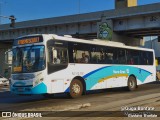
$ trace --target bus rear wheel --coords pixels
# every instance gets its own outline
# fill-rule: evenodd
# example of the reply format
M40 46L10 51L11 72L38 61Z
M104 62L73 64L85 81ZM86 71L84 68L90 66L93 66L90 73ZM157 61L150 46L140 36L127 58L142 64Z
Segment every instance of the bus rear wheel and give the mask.
M137 87L137 82L135 78L136 77L130 76L128 80L128 90L130 91L134 91Z
M70 85L70 95L72 98L76 98L81 96L83 92L83 85L81 81L77 79L73 79L73 80Z

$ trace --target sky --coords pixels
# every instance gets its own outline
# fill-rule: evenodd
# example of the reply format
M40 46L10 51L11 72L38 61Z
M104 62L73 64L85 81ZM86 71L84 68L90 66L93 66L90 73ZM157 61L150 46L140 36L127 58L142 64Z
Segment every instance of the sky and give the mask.
M82 13L86 13L99 11L106 10L114 9L114 0L0 0L0 15L3 16L7 16L14 15L16 18L16 22L25 21L30 20L47 18L54 17L70 15ZM138 0L138 5L142 5L156 3L160 2L160 0ZM10 20L6 18L2 18L1 16L0 23L1 24L11 23L10 22Z

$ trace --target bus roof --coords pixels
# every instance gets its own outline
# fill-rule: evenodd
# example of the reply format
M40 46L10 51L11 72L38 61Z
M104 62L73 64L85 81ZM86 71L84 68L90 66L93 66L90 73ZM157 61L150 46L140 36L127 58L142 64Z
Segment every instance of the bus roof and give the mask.
M116 47L124 48L129 49L141 50L154 51L153 49L139 47L129 46L125 45L124 43L111 41L106 41L98 39L93 39L89 40L76 38L72 38L71 36L60 36L53 34L44 34L42 35L53 39L54 39L66 41L75 42L81 43L92 44L105 46Z
M23 36L18 38L33 36L38 36L42 35L44 38L49 39L53 39L65 41L76 42L81 43L92 44L105 46L116 47L130 49L140 50L155 51L152 49L139 47L129 46L125 45L124 43L111 41L106 41L98 39L93 39L89 40L76 38L71 38L73 37L68 35L60 36L59 36L55 34L30 34L32 35Z

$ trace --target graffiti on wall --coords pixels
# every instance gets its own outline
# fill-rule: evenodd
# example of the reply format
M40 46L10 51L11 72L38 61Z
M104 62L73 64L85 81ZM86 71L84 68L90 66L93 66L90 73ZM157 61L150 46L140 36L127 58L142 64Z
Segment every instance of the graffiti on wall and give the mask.
M98 26L98 37L97 35L98 39L106 40L110 40L111 41L112 40L112 36L113 32L111 28L107 23L108 22L102 22L104 23L100 23Z

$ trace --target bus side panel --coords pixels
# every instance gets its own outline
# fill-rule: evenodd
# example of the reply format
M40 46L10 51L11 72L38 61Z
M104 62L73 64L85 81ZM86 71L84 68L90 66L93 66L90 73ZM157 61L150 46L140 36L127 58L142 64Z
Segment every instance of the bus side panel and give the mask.
M122 87L127 86L128 77L131 75L133 75L136 77L138 85L150 82L155 81L154 76L155 76L154 67L152 66L136 66L116 65L112 65L106 66L106 65L86 64L69 64L67 68L63 70L58 71L49 75L49 79L51 88L51 92L54 93L68 92L70 91L69 88L70 84L74 77L79 76L80 76L85 80L86 86L86 90L90 90L99 89L109 88Z
M140 75L146 79L143 82L137 79L137 83L138 85L145 84L145 83L153 82L156 81L156 67L155 66L141 66L141 69L144 69L140 71ZM146 74L145 73L148 71L148 72L152 73L149 76L146 76ZM146 77L146 78L145 77Z
M120 87L127 86L128 77L131 75L134 75L139 83L140 84L145 84L147 79L147 82L151 82L155 80L153 78L149 80L148 78L151 78L149 77L154 76L154 71L153 73L152 69L147 69L151 71L147 71L146 69L140 68L136 66L129 66L119 65L115 66L115 65L113 66L105 66L98 69L96 69L87 74L83 76L86 81L86 86L87 90L98 89L104 88L105 87L101 87L103 83L106 84L103 86L107 85L107 89L109 86L109 88L116 87ZM108 82L104 82L105 81L106 81ZM102 84L100 84L101 82Z

